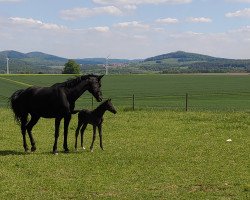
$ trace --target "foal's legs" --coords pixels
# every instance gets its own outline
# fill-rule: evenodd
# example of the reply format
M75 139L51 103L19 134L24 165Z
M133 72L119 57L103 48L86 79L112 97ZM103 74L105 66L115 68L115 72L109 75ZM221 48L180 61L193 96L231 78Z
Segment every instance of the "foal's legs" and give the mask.
M77 150L77 140L81 126L82 126L82 122L78 120L78 124L75 134L75 150Z
M65 152L69 152L67 141L68 129L69 123L71 119L71 114L69 114L65 117L64 118L64 141L63 145L64 149Z
M84 123L81 129L81 145L82 149L86 149L85 148L83 145L84 132L87 126L87 122L85 125Z
M104 149L103 150L102 137L102 127L101 123L98 127L99 136L100 140L100 146L103 151Z
M55 139L53 149L53 154L57 154L58 153L57 149L57 145L59 134L59 129L60 123L62 118L56 118L55 121Z
M23 146L26 153L28 150L29 150L27 145L26 138L26 127L28 114L26 114L22 116L20 122L21 120L21 130L23 138Z
M40 118L41 117L36 116L32 116L30 121L29 122L26 127L30 140L31 144L32 148L31 146L31 150L33 153L36 149L35 142L32 134L32 130L33 126L37 123Z
M78 122L78 126L75 133L75 149L77 152L77 139L79 134L80 126L81 126Z
M94 142L96 138L96 127L97 126L93 125L93 134L92 143L90 147L91 152L93 152L93 148Z

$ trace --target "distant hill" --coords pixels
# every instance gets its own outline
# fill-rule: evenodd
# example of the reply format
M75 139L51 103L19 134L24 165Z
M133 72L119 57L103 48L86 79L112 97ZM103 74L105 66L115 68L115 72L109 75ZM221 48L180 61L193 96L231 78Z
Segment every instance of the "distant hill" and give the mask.
M11 50L9 51L4 51L0 52L0 73L4 73L6 68L6 60L7 56L10 60L9 59L9 64L11 68L12 73L40 73L38 72L47 73L60 73L61 71L62 66L68 61L68 58L65 58L52 55L40 52L21 53L21 52ZM103 70L102 66L97 67L96 65L102 65L106 64L106 59L104 58L85 58L81 59L74 59L77 63L81 64L83 69L87 67L91 72L91 65L94 69L98 68ZM108 59L108 64L124 64L132 62L132 61L125 59Z
M49 67L54 66L60 66L64 65L67 60L66 58L62 58L60 57L47 54L40 52L21 53L21 52L11 50L9 51L4 51L0 52L0 67L1 73L5 70L6 66L6 60L7 56L10 60L9 59L9 64L12 73L37 73L41 72L45 73L47 71L55 72L55 70Z
M149 71L158 71L162 73L207 73L214 72L212 73L233 72L250 72L250 59L233 59L219 58L200 54L184 52L182 51L178 51L176 52L168 53L145 59L142 63L138 64L139 68Z
M145 59L145 62L149 61L153 61L169 59L177 59L178 62L198 61L201 62L201 61L208 62L220 61L224 60L228 60L232 61L234 59L230 59L218 58L214 57L200 54L184 52L185 51L176 51L178 52L167 53L169 54L164 54L149 58Z
M114 74L141 73L207 73L214 72L212 73L233 72L250 72L250 60L233 59L219 58L200 54L177 51L148 58L144 60L113 59L99 58L90 58L74 59L77 63L81 64L81 70L85 73L105 73L104 65L108 62L109 68L109 72ZM11 50L9 51L4 51L0 52L0 73L6 73L6 57L10 58L9 63L11 73L60 73L64 65L69 59L40 52L21 53L21 52Z

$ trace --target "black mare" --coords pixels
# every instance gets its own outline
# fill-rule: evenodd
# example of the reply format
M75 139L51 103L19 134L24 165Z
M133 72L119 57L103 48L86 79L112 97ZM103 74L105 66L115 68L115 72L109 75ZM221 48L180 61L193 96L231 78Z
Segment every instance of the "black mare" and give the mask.
M103 151L102 136L102 128L103 116L105 112L107 110L115 114L117 112L111 102L111 99L108 99L101 104L95 109L92 111L84 109L80 111L75 111L75 113L78 112L78 126L75 133L75 148L77 151L77 140L79 133L80 127L81 129L81 146L84 150L85 149L83 146L83 140L84 132L88 124L92 124L93 126L93 136L92 143L90 147L90 150L93 151L93 147L96 136L96 128L98 127L99 136L100 140L100 146L102 149Z
M68 129L69 123L71 119L71 115L73 111L75 106L75 102L85 91L89 91L96 99L98 102L102 102L101 83L101 78L104 76L90 75L85 75L66 81L62 83L57 83L49 87L30 87L26 89L16 90L18 91L14 92L10 98L11 107L15 115L15 119L19 122L21 126L21 130L23 137L23 146L25 151L28 151L28 148L26 140L26 129L30 139L32 152L36 150L35 142L33 138L32 131L33 126L37 123L40 117L47 118L55 118L55 139L53 149L53 153L57 155L57 145L59 134L59 128L61 120L64 118L64 141L63 145L65 152L69 152L67 141ZM28 114L32 115L30 121L28 122Z

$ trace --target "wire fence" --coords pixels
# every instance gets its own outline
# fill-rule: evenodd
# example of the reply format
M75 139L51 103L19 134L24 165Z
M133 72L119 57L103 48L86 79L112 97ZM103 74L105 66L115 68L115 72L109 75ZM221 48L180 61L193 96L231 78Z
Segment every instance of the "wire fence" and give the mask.
M215 111L213 110L224 111L250 111L250 92L242 92L240 93L207 93L199 94L187 93L183 94L163 95L149 95L133 94L126 96L117 96L111 97L114 105L116 107L128 110L153 109L179 110L183 111L208 110ZM78 107L83 107L91 109L95 108L100 104L95 101L93 97L89 97L89 101L85 98L80 100L77 104Z
M112 101L113 105L117 108L128 110L154 109L178 110L183 111L193 111L208 110L215 111L213 110L224 111L250 111L250 92L243 92L239 93L189 93L180 94L164 95L151 95L135 94L120 96L111 96ZM96 108L100 104L89 94L84 95L77 100L76 105L77 109L87 108L88 109L92 109ZM9 97L0 94L0 107L8 107L9 101Z

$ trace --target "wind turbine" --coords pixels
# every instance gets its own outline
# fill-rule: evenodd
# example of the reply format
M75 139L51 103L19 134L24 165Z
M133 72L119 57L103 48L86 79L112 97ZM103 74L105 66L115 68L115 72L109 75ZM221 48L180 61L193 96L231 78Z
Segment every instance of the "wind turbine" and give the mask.
M105 66L106 72L105 74L108 75L108 60L110 56L109 54L106 58L106 62Z
M9 58L8 57L6 58L7 64L6 69L6 73L9 74Z

